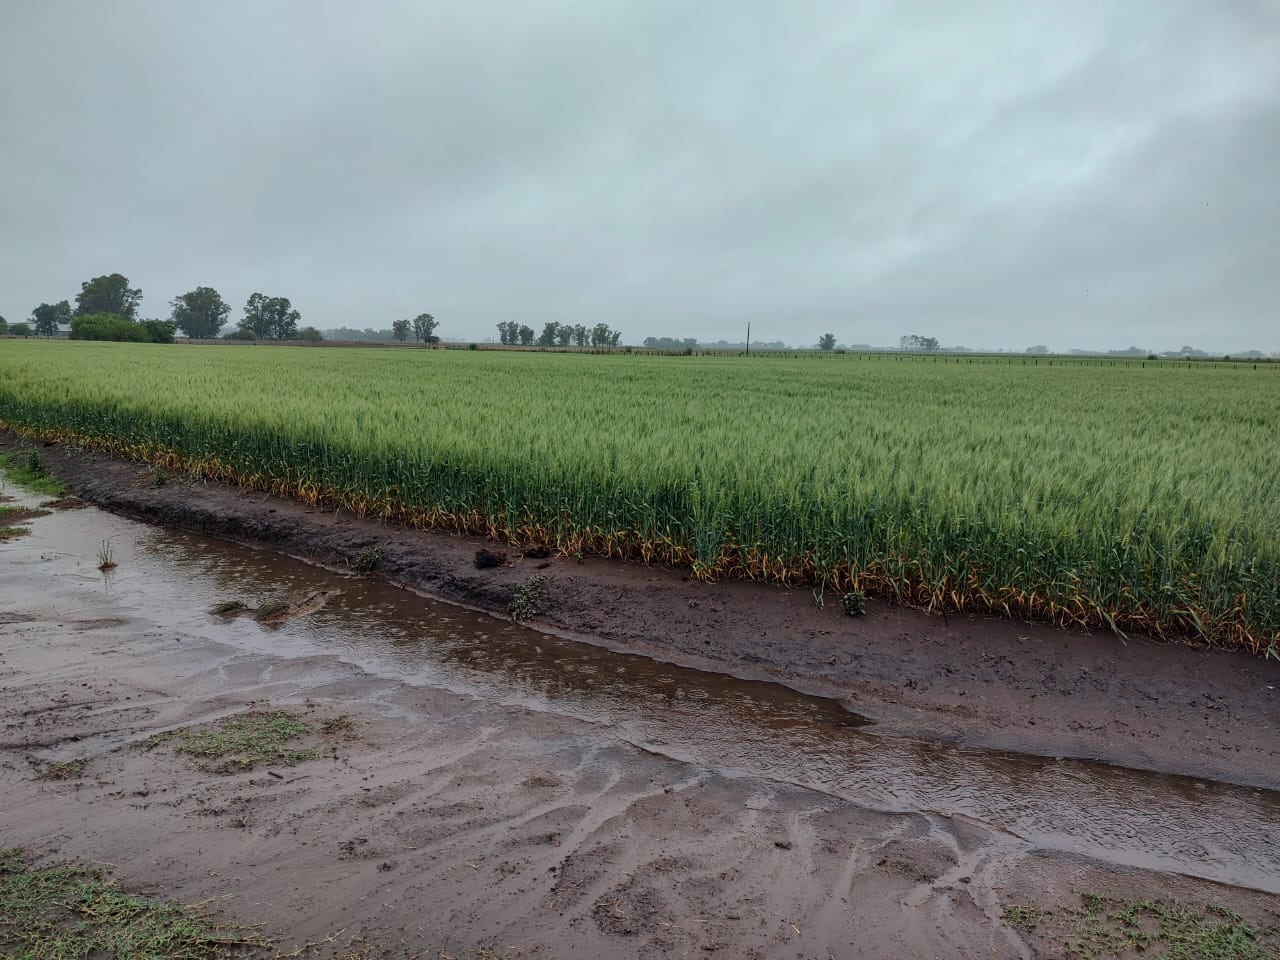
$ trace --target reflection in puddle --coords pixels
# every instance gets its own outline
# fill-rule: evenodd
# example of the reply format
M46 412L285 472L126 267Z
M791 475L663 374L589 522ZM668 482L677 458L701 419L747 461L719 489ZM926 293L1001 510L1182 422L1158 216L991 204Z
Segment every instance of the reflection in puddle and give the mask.
M881 736L835 702L803 695L775 684L741 681L547 636L488 616L424 599L372 579L349 579L286 558L192 535L152 528L90 510L40 519L22 556L52 573L51 594L56 597L57 576L96 578L126 613L157 629L209 638L233 647L291 657L334 654L376 676L447 690L495 705L518 705L591 723L594 736L612 738L732 776L749 775L812 789L871 809L971 817L1041 848L1078 853L1107 862L1178 872L1280 893L1280 797L1269 792L1075 761L1060 761ZM308 615L269 627L244 619L224 620L207 613L218 602L236 600L252 605L321 588L336 590L324 606ZM95 545L110 537L119 567L106 579L93 568Z

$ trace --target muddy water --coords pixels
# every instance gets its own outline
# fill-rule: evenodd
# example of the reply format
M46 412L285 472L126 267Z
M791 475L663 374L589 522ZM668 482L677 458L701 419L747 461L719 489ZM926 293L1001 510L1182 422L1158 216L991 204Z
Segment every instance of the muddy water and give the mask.
M874 725L832 701L805 696L775 684L741 681L555 638L492 617L424 599L372 579L351 578L265 552L138 524L89 508L36 519L30 537L0 546L15 581L4 587L41 593L57 608L60 583L101 591L130 623L158 634L209 639L236 649L288 657L334 656L376 677L446 690L474 698L478 708L513 704L590 723L601 740L621 742L730 776L753 776L810 789L874 810L970 819L1001 831L1012 847L1069 852L1107 863L1168 871L1280 894L1280 798L1275 793L1088 763L995 753L878 735ZM325 607L276 626L209 615L209 606L228 599L254 604L321 588L333 592ZM99 545L108 540L118 567L108 574L96 570ZM74 620L78 611L59 608L59 615Z

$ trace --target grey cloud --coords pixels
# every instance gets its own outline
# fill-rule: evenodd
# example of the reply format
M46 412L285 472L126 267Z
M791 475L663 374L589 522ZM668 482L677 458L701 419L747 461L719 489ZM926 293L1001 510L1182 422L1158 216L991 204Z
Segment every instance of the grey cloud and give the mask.
M971 346L1204 347L1280 349L1280 181L1271 170L1280 151L1280 8L1269 2L992 4L977 12L951 4L606 2L378 3L171 4L156 2L11 4L0 15L0 314L22 318L36 302L71 296L86 277L119 269L145 290L148 316L197 283L216 285L237 308L254 289L292 297L309 324L378 326L429 308L450 337L489 337L500 319L608 321L636 341L648 334L739 338L748 319L759 336L809 344L828 328L847 342L889 343L912 331Z

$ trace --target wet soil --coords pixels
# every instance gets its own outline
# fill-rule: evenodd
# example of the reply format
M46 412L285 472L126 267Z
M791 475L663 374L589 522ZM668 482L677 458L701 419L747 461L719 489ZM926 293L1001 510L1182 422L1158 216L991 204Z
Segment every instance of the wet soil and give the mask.
M306 956L342 957L354 937L381 957L617 958L715 955L762 958L1054 957L1061 945L1022 933L999 920L1008 906L1074 904L1083 890L1107 896L1170 898L1229 907L1261 926L1280 926L1280 795L1253 787L895 735L839 702L760 677L742 679L554 636L484 612L423 599L373 577L348 577L269 552L114 516L89 508L36 518L29 536L0 545L0 835L49 859L70 858L101 865L132 887L192 902L214 899L234 920L264 924L283 949L321 940ZM315 761L215 769L149 743L155 735L269 705L307 719L314 731L296 746L319 751ZM278 598L294 598L299 615L273 623L212 614L215 604L234 600L256 609ZM109 540L119 567L97 571L97 548ZM72 773L67 779L42 778L52 763Z
M390 526L216 483L173 480L157 487L151 468L55 446L43 450L45 464L79 496L117 514L275 550L337 569L351 569L378 550L374 575L424 594L489 611L506 612L516 588L536 574L544 578L542 608L535 625L562 636L744 678L767 679L834 699L876 722L879 732L1045 756L1074 758L1276 789L1280 786L1280 663L1236 652L1061 630L982 617L937 617L871 601L866 617L847 618L833 596L820 609L810 591L739 582L706 584L690 580L684 571L586 558L516 559L493 569L477 569L476 553L497 547L482 539ZM0 450L18 444L13 434L0 434Z

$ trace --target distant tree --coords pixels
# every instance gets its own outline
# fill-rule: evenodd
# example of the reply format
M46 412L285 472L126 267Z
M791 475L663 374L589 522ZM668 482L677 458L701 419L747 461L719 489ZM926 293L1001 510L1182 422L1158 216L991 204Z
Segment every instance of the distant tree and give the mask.
M11 335L17 337L29 337L31 332L29 325L22 322L20 322L13 325L10 329Z
M517 332L519 343L524 346L530 346L534 343L535 332L532 328L526 325L520 325Z
M1037 345L1026 348L1025 352L1029 355L1034 355L1041 356L1049 354L1050 351L1047 345Z
M825 351L831 351L835 348L836 342L836 338L834 334L830 333L825 333L820 337L817 345L820 350Z
M573 332L573 340L577 347L585 347L588 343L590 335L590 331L582 324L574 325Z
M691 351L699 345L697 339L692 337L679 339L670 337L646 337L643 342L643 346L653 349L674 350L682 350Z
M560 323L553 321L544 323L544 328L542 332L538 337L536 342L538 346L551 347L555 345L560 331Z
M501 322L497 324L500 337L500 342L504 345L516 345L519 341L519 324L513 321Z
M8 323L6 319L2 316L0 316L0 336L5 335L8 329Z
M900 349L904 352L916 352L920 351L935 352L940 349L939 341L932 337L924 337L912 334L900 337Z
M602 322L596 324L592 329L590 335L590 342L593 347L607 347L615 345L620 339L620 332L616 333L610 329L608 324Z
M298 338L304 341L313 342L319 342L324 340L324 337L320 330L312 326L308 326L301 329L298 333Z
M231 312L231 308L213 287L200 286L171 300L171 319L186 337L197 339L216 338Z
M413 319L412 324L416 341L420 340L425 344L433 344L439 341L433 332L439 323L430 313L421 313Z
M323 330L323 334L327 340L366 342L390 342L395 339L394 329L375 330L370 327L362 330L352 328L340 327ZM410 327L406 326L406 339ZM409 324L412 322L405 319L404 324Z
M43 303L32 310L32 326L36 335L41 336L52 336L58 333L59 324L69 323L71 319L71 311L68 301L63 300L56 304Z
M619 345L622 335L622 331L612 331L609 338L609 347L616 347Z
M411 321L407 319L393 320L392 329L392 335L395 340L401 342L406 342L411 328Z
M563 324L559 324L556 333L556 342L558 346L567 347L571 344L574 333L574 329L571 325Z
M280 297L267 297L260 293L255 292L248 300L244 309L244 317L239 323L239 329L258 339L291 339L297 337L297 325L301 318L300 312L293 308L289 299Z
M131 320L136 318L137 309L142 299L142 289L131 289L128 285L128 279L119 273L97 277L82 283L82 290L76 297L77 306L75 311L77 315L106 313L119 315Z

